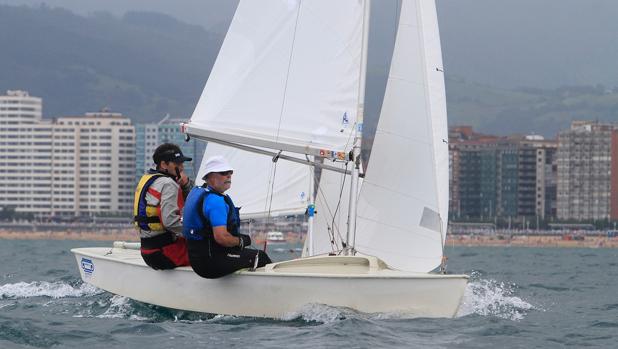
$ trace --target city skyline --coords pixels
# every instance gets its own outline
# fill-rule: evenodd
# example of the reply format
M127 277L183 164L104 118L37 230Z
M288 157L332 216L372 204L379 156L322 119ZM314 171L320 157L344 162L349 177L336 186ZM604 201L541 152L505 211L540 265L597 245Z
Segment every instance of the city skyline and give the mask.
M142 174L153 165L150 157L156 146L165 141L179 144L185 154L195 159L186 169L188 176L195 178L206 146L204 142L185 142L179 126L182 119L174 119L168 115L153 123L134 123L129 116L107 110L76 116L61 116L48 121L41 118L44 100L25 91L13 90L0 97L0 143L8 147L0 152L0 163L5 162L7 174L0 183L0 193L8 194L0 203L2 207L15 206L17 211L42 215L85 215L130 211L133 187ZM561 131L556 139L517 134L502 136L477 133L471 126L450 126L449 131L449 206L451 220L508 220L509 224L528 221L533 217L545 225L555 221L618 221L618 181L610 175L618 169L618 124L607 124L586 120L573 122L570 128ZM20 187L13 185L14 177L21 178ZM110 129L114 124L123 128L117 131ZM25 149L15 156L16 146ZM48 199L36 198L46 193L50 194Z

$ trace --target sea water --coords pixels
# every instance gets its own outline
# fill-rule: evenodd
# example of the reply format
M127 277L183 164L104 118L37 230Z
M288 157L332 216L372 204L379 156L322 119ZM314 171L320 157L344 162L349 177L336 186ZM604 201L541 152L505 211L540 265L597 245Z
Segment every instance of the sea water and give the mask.
M441 348L532 348L591 347L618 348L618 249L575 249L504 247L448 247L449 272L470 274L471 278L457 317L450 319L407 318L399 314L364 314L345 309L314 304L306 306L296 313L278 320L217 315L180 311L145 304L112 294L83 283L79 277L74 257L69 251L72 247L109 246L108 242L0 240L0 348L215 348L323 348L409 348L418 347ZM298 253L298 246L278 245L269 252L274 260L291 259Z

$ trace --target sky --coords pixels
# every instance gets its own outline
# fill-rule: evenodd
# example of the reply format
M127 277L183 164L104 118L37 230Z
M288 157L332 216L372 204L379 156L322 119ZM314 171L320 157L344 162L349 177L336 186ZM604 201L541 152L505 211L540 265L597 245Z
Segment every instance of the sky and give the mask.
M618 87L618 1L614 0L437 0L443 51L447 77L451 74L482 84L506 88L527 87L554 88L566 85L591 85L602 84L609 87ZM224 31L236 7L237 0L4 0L0 0L0 4L39 6L43 2L49 6L63 7L83 16L96 11L105 11L120 16L129 11L152 11L167 14L187 23L202 25L209 29ZM373 0L375 4L388 4L394 0Z
M68 9L77 14L86 15L98 11L102 11L109 12L115 15L120 16L129 11L148 11L164 13L191 24L202 25L205 23L217 23L219 17L223 20L232 16L236 7L237 0L176 0L172 1L168 0L44 0L0 0L0 4L37 6L43 3L53 7L62 7Z

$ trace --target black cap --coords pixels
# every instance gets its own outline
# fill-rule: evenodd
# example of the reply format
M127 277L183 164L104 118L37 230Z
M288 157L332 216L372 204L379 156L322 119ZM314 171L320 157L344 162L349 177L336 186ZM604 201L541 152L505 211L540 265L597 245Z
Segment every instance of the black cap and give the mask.
M184 156L181 150L177 145L170 143L165 143L157 147L153 155L153 159L154 163L158 165L162 161L180 163L188 161L192 161L192 158Z

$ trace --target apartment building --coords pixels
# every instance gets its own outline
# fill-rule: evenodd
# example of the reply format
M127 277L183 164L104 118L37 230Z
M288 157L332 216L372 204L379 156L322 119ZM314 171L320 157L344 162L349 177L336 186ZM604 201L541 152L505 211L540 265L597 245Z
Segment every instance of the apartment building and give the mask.
M451 218L476 218L485 219L493 217L538 217L543 220L555 216L556 199L555 188L556 178L555 153L558 144L554 141L548 141L539 136L523 136L499 137L474 133L471 129L461 128L452 128L450 134L450 158L451 162L450 177L450 199Z
M574 121L569 129L559 133L557 196L557 215L559 219L570 220L603 220L618 219L618 185L616 178L618 171L618 129L616 125L587 121Z
M130 214L132 209L133 181L135 170L135 132L130 120L120 114L106 111L78 116L68 116L50 120L42 120L42 99L30 96L27 91L7 91L6 95L0 97L0 209L8 209L38 217L113 214Z
M4 95L0 97L0 208L13 210L26 213L49 212L51 208L51 172L52 126L51 122L42 122L42 102L41 98L29 96L28 91L10 90Z
M134 187L133 179L135 171L135 130L129 119L121 114L104 111L93 113L87 113L82 116L66 116L58 118L54 124L52 163L53 172L52 185L52 195L53 201L52 210L54 215L68 215L89 216L101 214L128 214L132 211Z

